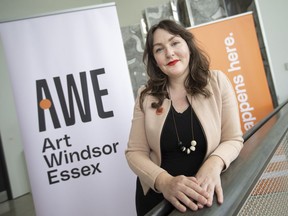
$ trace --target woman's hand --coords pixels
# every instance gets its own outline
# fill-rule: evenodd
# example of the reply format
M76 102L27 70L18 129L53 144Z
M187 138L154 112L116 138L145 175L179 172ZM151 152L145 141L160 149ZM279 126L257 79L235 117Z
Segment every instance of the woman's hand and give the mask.
M222 188L220 175L224 167L224 163L222 159L220 157L216 156L211 156L206 160L197 173L196 176L197 181L202 188L209 193L209 195L208 200L206 204L208 207L212 206L213 200L214 192L216 193L218 204L222 204L224 199L223 196L223 192ZM198 206L199 208L203 208L203 204L199 202L198 201Z
M201 188L197 181L195 177L187 177L182 175L174 177L166 172L162 172L157 178L155 184L157 190L163 193L164 197L177 209L182 212L186 211L187 207L194 211L195 211L199 208L198 204L203 206L207 204L209 193L206 192L205 189Z

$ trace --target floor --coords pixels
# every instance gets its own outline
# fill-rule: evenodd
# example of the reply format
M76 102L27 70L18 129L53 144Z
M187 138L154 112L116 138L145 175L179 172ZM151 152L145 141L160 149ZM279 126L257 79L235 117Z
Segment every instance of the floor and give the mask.
M27 194L12 200L0 203L0 216L35 216L34 208L31 194Z

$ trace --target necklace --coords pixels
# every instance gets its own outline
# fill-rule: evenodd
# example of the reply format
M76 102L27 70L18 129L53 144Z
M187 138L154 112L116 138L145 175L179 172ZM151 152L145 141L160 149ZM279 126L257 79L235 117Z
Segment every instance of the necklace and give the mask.
M175 119L174 110L172 107L172 113L173 121L177 138L178 142L177 144L179 149L183 152L187 153L185 154L189 154L192 152L190 151L195 151L196 149L197 142L196 142L194 138L193 121L193 113L192 106L191 109L191 126L192 136L192 140L190 144L192 144L188 147L184 146L184 145L180 139L179 140L179 136ZM188 102L190 106L192 105L190 105L189 101ZM187 100L189 99L186 97ZM173 107L173 104L172 105Z

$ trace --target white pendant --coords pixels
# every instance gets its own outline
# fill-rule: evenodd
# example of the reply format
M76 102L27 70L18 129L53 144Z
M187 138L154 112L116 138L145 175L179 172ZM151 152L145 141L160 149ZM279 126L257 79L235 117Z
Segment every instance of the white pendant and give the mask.
M197 144L198 143L194 140L192 140L191 143L191 145L189 149L192 151L195 151L196 149L196 147L195 147Z
M192 140L191 143L192 146L196 146L197 144L198 143L194 140Z
M190 149L188 148L187 147L186 153L189 154L191 153Z
M191 151L195 151L196 150L195 146L191 146L190 149Z

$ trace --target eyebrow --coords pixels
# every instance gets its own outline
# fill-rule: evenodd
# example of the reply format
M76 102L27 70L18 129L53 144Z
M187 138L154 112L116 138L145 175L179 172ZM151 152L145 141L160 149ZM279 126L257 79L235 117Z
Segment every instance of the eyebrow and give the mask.
M168 43L169 42L171 41L175 38L180 36L174 35L172 36L168 39ZM162 43L156 43L152 45L154 46L153 47L157 46L158 45L162 45Z

